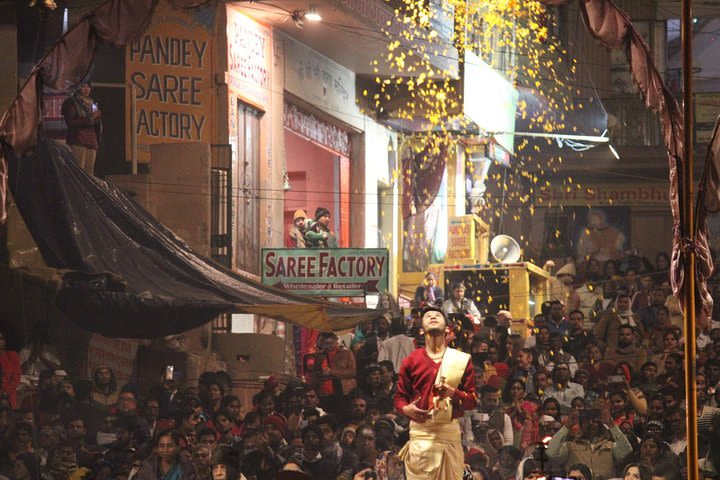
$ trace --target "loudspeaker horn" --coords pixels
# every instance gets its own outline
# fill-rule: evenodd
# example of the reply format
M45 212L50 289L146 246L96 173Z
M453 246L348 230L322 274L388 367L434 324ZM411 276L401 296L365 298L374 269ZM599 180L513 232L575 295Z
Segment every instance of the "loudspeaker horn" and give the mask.
M513 263L518 261L521 256L521 249L516 240L507 235L497 235L492 240L490 244L490 252L497 261L501 263Z

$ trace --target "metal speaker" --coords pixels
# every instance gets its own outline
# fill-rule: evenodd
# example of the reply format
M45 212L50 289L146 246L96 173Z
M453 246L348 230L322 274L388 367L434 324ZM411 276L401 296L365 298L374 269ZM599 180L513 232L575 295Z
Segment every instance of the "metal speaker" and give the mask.
M518 261L521 256L521 249L518 243L511 237L507 235L498 235L493 238L490 244L490 251L493 257L500 263L513 263Z

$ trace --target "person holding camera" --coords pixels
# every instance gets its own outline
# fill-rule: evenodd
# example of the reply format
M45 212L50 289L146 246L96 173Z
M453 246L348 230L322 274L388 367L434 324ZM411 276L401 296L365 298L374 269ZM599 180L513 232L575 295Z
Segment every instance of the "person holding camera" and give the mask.
M394 404L396 411L410 419L410 439L397 455L404 461L407 480L457 479L464 475L464 458L461 442L461 431L458 420L465 411L473 410L477 404L475 389L475 375L470 355L446 346L446 337L450 330L443 310L436 307L428 307L422 313L422 332L425 338L425 347L417 349L404 360L400 369Z
M356 364L355 357L352 351L340 343L336 334L332 332L322 332L318 340L319 351L307 355L305 359L305 371L308 379L308 383L314 386L320 398L320 404L325 411L337 414L343 414L341 410L344 396L356 387Z
M485 384L480 389L480 401L477 409L465 413L462 423L464 427L464 433L467 445L486 449L487 435L490 430L494 430L500 433L502 438L501 446L508 445L512 445L514 441L512 421L501 402L501 393L499 389L491 385ZM467 442L474 437L474 443Z
M633 453L633 448L625 436L613 420L610 410L608 400L600 402L600 409L576 410L571 410L564 426L557 431L550 441L546 453L549 458L556 461L567 469L572 465L580 463L588 466L595 476L608 479L616 477L617 467L621 466ZM575 429L579 430L579 435L570 438L569 433Z
M443 291L437 284L435 273L431 272L427 272L424 279L423 285L421 285L416 288L413 301L412 306L416 307L434 305L439 303L442 304L443 300Z

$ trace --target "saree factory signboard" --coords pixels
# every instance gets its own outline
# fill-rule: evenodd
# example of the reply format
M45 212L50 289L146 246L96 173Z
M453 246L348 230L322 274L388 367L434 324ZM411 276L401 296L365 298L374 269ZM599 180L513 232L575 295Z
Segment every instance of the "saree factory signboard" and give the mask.
M213 39L212 28L201 11L172 9L166 0L161 0L152 22L143 36L128 45L126 53L126 82L133 88L128 92L133 95L136 108L132 124L137 137L138 161L142 163L150 162L150 145L159 143L196 142L212 143L212 55ZM131 99L127 103L127 119L132 115ZM131 133L128 127L127 152L131 147Z
M262 284L304 295L331 296L358 296L383 292L388 289L389 256L386 249L262 249L261 262Z

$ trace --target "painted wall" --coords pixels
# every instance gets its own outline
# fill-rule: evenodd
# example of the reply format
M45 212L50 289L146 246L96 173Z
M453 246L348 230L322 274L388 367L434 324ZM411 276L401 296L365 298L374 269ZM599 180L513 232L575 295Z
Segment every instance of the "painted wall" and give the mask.
M286 167L290 181L291 189L285 193L285 229L292 223L292 215L296 209L303 209L310 217L314 217L317 207L324 207L330 210L333 231L339 232L342 214L338 209L339 205L339 197L336 193L339 183L339 157L332 152L286 129L284 134L286 155Z

